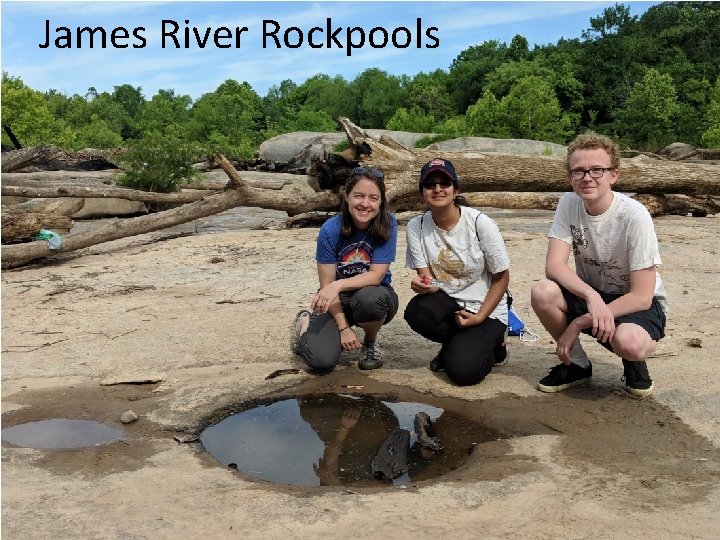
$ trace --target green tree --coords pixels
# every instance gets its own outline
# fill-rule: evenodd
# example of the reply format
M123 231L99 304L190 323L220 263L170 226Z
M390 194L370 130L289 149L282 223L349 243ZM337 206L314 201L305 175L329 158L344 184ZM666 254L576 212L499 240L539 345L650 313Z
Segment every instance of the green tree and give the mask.
M483 42L479 45L474 45L463 51L453 60L448 76L447 87L449 92L454 99L457 113L464 114L469 106L477 101L482 96L486 76L508 59L508 46L496 40Z
M137 128L142 133L153 131L164 133L171 127L180 126L186 126L190 118L190 108L193 100L187 95L182 95L176 96L173 89L160 89L152 98L150 101L144 103L137 114Z
M198 173L192 166L201 156L201 150L198 144L186 140L179 131L169 129L164 133L153 131L145 133L141 139L130 141L128 145L128 151L123 155L122 164L125 172L121 178L123 184L136 189L154 192L170 192L175 190L179 184L194 180Z
M455 109L453 100L447 90L447 74L441 70L437 70L428 74L422 72L417 74L408 84L407 95L405 102L405 108L410 109L417 108L424 115L433 117L436 122L441 122L454 115Z
M263 104L267 118L268 124L273 125L277 125L283 115L288 104L288 100L290 96L295 90L298 85L291 80L287 79L282 81L279 85L272 85L263 99Z
M419 133L427 133L432 132L435 124L435 119L431 116L423 114L419 108L415 107L409 110L403 107L399 107L395 112L391 118L387 121L386 129L390 130L416 132Z
M652 148L656 146L663 146L675 140L674 121L679 110L676 91L671 78L669 74L663 74L651 67L640 82L636 83L623 109L617 110L617 130L623 138L640 148Z
M400 107L403 100L403 89L399 78L377 68L369 68L364 71L353 80L351 84L352 94L355 98L357 103L357 124L367 128L383 128L398 107Z
M567 115L563 113L556 95L550 84L543 78L536 76L529 76L520 80L501 101L501 105L507 113L507 124L513 137L564 143L571 134L571 122Z
M222 152L229 157L247 159L253 156L260 142L261 133L265 126L264 112L261 99L247 82L239 83L233 80L226 80L213 92L205 94L196 101L191 110L191 117L188 127L189 138L197 141L211 152Z
M503 138L510 137L511 133L507 123L507 112L506 105L497 99L491 91L486 90L483 95L475 104L468 107L466 116L467 120L467 127L471 135L476 136Z
M288 110L285 117L281 118L280 128L282 133L297 131L306 131L325 132L336 131L338 126L336 121L325 111L321 111L315 110L305 104L298 110Z
M122 145L123 140L121 135L111 130L105 121L99 118L96 114L92 114L90 123L82 126L77 131L77 140L73 146L77 149L90 148L114 148Z
M138 132L136 124L139 112L145 103L145 99L141 91L141 87L134 87L128 84L115 86L111 98L122 107L126 114L124 117L125 124L121 127L120 132L124 139L133 138L137 136Z
M720 77L718 77L712 89L710 103L704 116L707 128L702 135L702 139L705 145L712 148L720 148Z
M1 85L2 103L1 112L3 125L9 126L21 144L27 146L46 144L54 144L68 149L75 139L75 133L62 121L54 117L47 101L42 93L31 89L18 77L13 77L3 71ZM2 138L3 144L11 145L8 136L3 131Z

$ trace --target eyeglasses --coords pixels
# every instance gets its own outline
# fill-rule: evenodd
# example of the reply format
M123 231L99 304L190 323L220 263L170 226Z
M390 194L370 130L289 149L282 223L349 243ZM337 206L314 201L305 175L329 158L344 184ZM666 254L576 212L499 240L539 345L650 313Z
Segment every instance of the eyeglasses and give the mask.
M422 184L422 188L429 190L434 190L436 185L438 185L445 190L453 185L452 180L445 178L438 180L429 180L431 179L425 180Z
M605 172L614 170L614 167L596 167L589 169L574 169L569 171L570 176L574 181L578 181L583 179L587 173L592 179L597 180L603 176Z
M376 178L383 179L385 174L380 170L375 168L369 167L357 166L352 171L352 176L361 176L370 175Z

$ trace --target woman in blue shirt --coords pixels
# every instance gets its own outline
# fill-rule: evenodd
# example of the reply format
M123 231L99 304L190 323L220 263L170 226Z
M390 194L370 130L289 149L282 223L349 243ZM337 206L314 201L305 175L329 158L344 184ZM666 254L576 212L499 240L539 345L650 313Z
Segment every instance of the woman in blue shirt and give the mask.
M346 185L340 213L327 221L320 229L316 249L316 259L320 287L311 304L311 311L302 310L297 314L293 328L293 352L302 356L307 364L315 370L326 371L335 367L343 350L349 351L362 349L359 369L376 369L384 364L376 342L380 328L394 317L398 308L398 298L391 286L390 264L395 260L397 237L397 220L388 211L383 172L375 168L356 167ZM352 326L359 326L365 331L362 344Z

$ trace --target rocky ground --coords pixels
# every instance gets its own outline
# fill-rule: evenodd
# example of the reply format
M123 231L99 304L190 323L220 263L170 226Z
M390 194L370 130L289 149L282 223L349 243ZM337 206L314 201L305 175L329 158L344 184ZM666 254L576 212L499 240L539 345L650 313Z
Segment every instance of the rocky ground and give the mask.
M670 298L669 334L648 363L657 389L650 398L633 398L622 390L620 361L588 339L585 345L595 365L592 384L555 396L536 392L534 384L554 362L552 341L529 309L529 288L541 276L551 212L489 211L505 236L512 262L511 287L520 317L542 338L534 344L512 338L509 364L496 368L481 385L459 388L426 368L438 347L414 335L399 315L381 333L386 366L370 373L358 371L353 354L332 375L320 377L305 372L287 347L288 327L296 310L307 306L316 287L313 257L317 229L218 231L210 222L184 228L186 235L164 231L103 244L35 266L2 272L2 428L34 420L63 417L93 419L124 430L124 440L111 445L71 451L41 451L2 444L2 534L8 538L161 538L174 537L317 538L432 538L717 538L720 534L720 393L718 348L720 311L717 218L662 217L655 220L664 264L661 270ZM502 434L499 440L479 444L464 466L438 479L415 482L406 487L293 487L255 481L220 465L195 443L177 443L175 435L195 434L220 412L265 397L338 390L341 383L365 386L357 393L386 393L448 406ZM411 296L403 229L393 275L403 307ZM121 381L159 378L160 383L100 385L112 378ZM298 367L301 372L265 380L269 372ZM118 418L130 408L140 419L124 426Z

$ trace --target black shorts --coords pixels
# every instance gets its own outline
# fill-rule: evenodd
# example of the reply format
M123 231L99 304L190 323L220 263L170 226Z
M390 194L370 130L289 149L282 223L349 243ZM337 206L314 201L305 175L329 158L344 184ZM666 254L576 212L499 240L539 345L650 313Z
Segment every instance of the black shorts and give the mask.
M650 308L646 310L633 313L622 316L615 319L615 325L618 326L624 323L634 323L645 329L653 340L657 342L665 336L664 331L666 324L666 316L661 307L657 298L653 298ZM559 286L568 307L566 315L568 324L578 317L588 313L587 305L586 301L578 297L560 285ZM604 302L608 304L624 295L618 294L606 293L595 289L600 295ZM607 342L599 342L609 350L612 350L609 341ZM592 336L592 328L581 331L584 333Z

